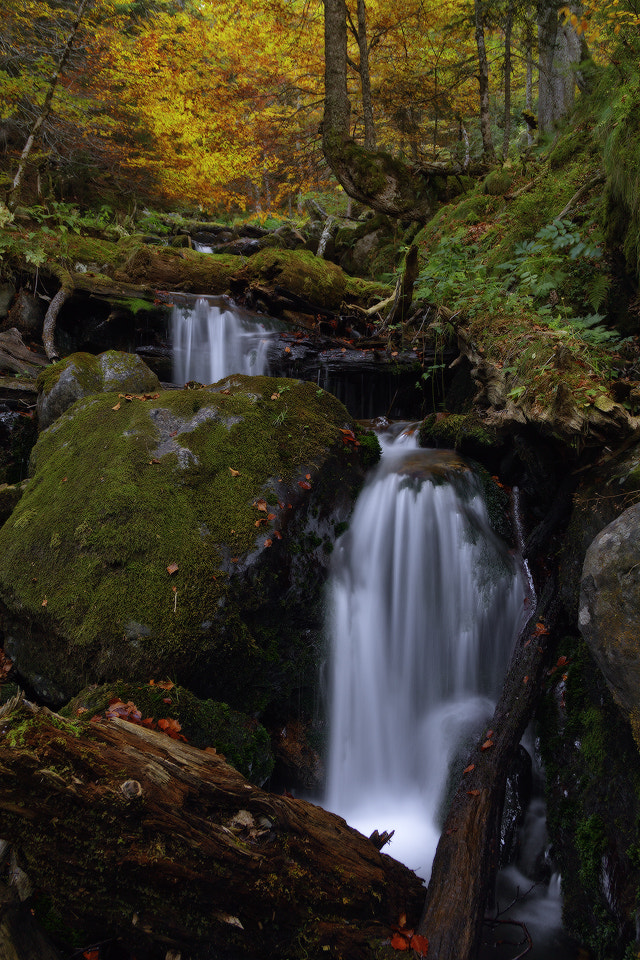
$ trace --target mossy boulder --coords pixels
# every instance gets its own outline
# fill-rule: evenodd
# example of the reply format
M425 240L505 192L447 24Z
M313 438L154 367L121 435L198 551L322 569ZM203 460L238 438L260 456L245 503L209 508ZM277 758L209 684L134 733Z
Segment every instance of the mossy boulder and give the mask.
M192 745L201 749L213 749L253 783L261 787L272 772L274 760L268 733L255 719L231 708L225 703L209 700L201 700L188 690L171 682L153 679L145 683L130 683L118 682L85 688L60 711L61 715L74 720L106 720L108 712L155 729L163 729L162 721L170 721L172 726L166 725L173 735L179 735ZM121 704L120 710L114 710L114 704Z
M322 591L336 529L347 520L363 474L359 449L340 432L355 425L338 400L312 384L286 379L234 376L210 388L161 392L155 399L114 400L113 394L82 398L40 436L32 455L32 480L0 534L0 615L6 646L20 676L48 701L58 706L89 683L168 676L198 693L254 714L294 694L298 703L316 682L317 662L322 653Z
M157 377L137 355L110 350L97 356L87 353L75 353L45 369L38 377L38 397L37 406L39 426L43 429L49 426L78 399L94 394L112 392L130 394L154 393L160 390L160 382Z

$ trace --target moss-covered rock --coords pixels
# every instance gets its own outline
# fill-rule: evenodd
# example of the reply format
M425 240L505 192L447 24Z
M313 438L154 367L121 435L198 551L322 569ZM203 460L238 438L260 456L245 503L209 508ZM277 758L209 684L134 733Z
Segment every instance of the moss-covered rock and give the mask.
M172 735L178 733L194 746L202 749L213 748L249 780L261 787L272 772L274 762L269 736L265 728L254 719L229 707L226 703L199 699L188 690L169 681L152 681L138 684L119 682L85 688L60 711L61 716L88 721L95 717L103 719L109 711L113 712L114 702L122 705L119 715L156 729L163 729L162 721L173 721Z
M110 350L97 356L87 353L75 353L47 368L40 374L37 381L39 392L37 404L39 424L42 430L47 427L78 399L97 393L120 392L127 394L137 394L152 393L160 389L160 382L157 377L137 355Z
M354 428L350 416L335 398L311 384L292 380L235 376L213 387L160 393L156 399L114 402L113 394L81 399L40 436L32 456L33 477L17 507L0 532L0 604L6 646L19 674L52 703L61 703L89 683L168 676L199 693L253 713L296 692L302 700L306 683L313 683L321 640L321 599L336 525L348 519L354 494L363 477L358 447L343 442L342 428Z

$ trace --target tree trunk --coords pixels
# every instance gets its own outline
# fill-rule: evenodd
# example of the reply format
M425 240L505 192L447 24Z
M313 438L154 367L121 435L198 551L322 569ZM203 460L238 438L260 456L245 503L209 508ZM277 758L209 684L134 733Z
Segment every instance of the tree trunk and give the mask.
M525 99L525 108L528 113L532 115L533 97L533 31L530 13L527 11L525 19L525 32L526 62ZM533 141L533 134L530 126L527 123L527 145L532 147Z
M364 147L369 150L376 150L376 140L369 68L369 53L367 40L365 0L357 0L358 29L357 36L359 51L359 71L361 82L361 86L364 126Z
M500 828L507 777L521 738L530 719L543 676L547 644L557 616L555 590L549 582L540 605L521 633L514 650L501 695L490 723L468 760L449 811L437 849L418 932L429 940L429 960L473 960L477 955L487 902L491 896L498 864Z
M502 150L502 158L505 162L508 156L510 138L511 122L511 41L513 18L513 5L510 1L507 6L505 26L504 47L504 126Z
M34 907L46 901L62 929L78 931L84 944L115 937L126 951L180 951L194 960L216 956L281 960L283 956L326 956L328 951L363 960L373 957L372 941L388 938L403 913L416 923L425 887L410 870L377 850L373 842L349 827L342 819L302 800L270 794L250 784L218 755L123 720L74 724L21 700L0 710L0 811L2 836L18 849L22 867L40 895Z
M370 150L357 144L351 139L349 126L350 108L347 92L347 12L344 0L324 0L325 26L325 99L323 125L323 152L332 171L348 195L382 213L409 220L426 220L432 213L432 203L427 179L387 153Z
M575 69L581 58L581 47L580 40L570 24L560 24L558 17L560 3L543 0L538 7L539 81L538 106L538 125L541 133L549 132L553 126L567 115L574 102L575 80Z
M29 156L36 139L51 110L51 106L60 76L68 58L73 43L86 9L91 0L81 0L76 17L56 67L50 79L48 88L42 108L32 127L21 155L17 171L10 189L8 207L13 210L18 203L20 189Z
M483 148L483 157L490 162L495 159L495 151L492 139L490 116L489 87L489 68L485 45L482 0L474 0L475 34L478 56L478 62L479 70L478 75L480 99L480 123Z

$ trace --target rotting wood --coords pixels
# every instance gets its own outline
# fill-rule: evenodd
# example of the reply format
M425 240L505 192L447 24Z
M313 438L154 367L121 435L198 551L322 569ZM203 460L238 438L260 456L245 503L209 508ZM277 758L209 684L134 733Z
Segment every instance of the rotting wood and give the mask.
M116 934L125 948L146 950L169 945L194 959L215 954L280 958L304 950L308 956L326 956L322 948L340 943L345 957L373 957L370 940L387 938L403 913L415 924L424 895L424 886L410 870L376 850L375 845L336 816L304 801L268 793L250 784L215 752L200 750L155 731L120 720L78 726L22 700L0 714L0 806L3 836L15 845L35 887L50 900L62 921L82 931L87 943Z
M558 610L555 585L549 580L539 604L521 632L515 646L501 695L489 724L468 759L450 808L437 849L418 932L429 939L429 960L475 960L479 948L485 911L492 894L498 865L500 828L507 777L521 738L531 717L545 670L549 641L553 634Z

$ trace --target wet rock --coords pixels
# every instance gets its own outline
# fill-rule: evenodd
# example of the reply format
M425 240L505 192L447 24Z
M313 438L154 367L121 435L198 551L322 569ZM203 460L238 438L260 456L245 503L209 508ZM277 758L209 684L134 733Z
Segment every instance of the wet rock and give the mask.
M629 508L597 535L587 552L582 573L578 622L580 630L603 674L614 699L630 723L636 742L640 745L640 503Z

